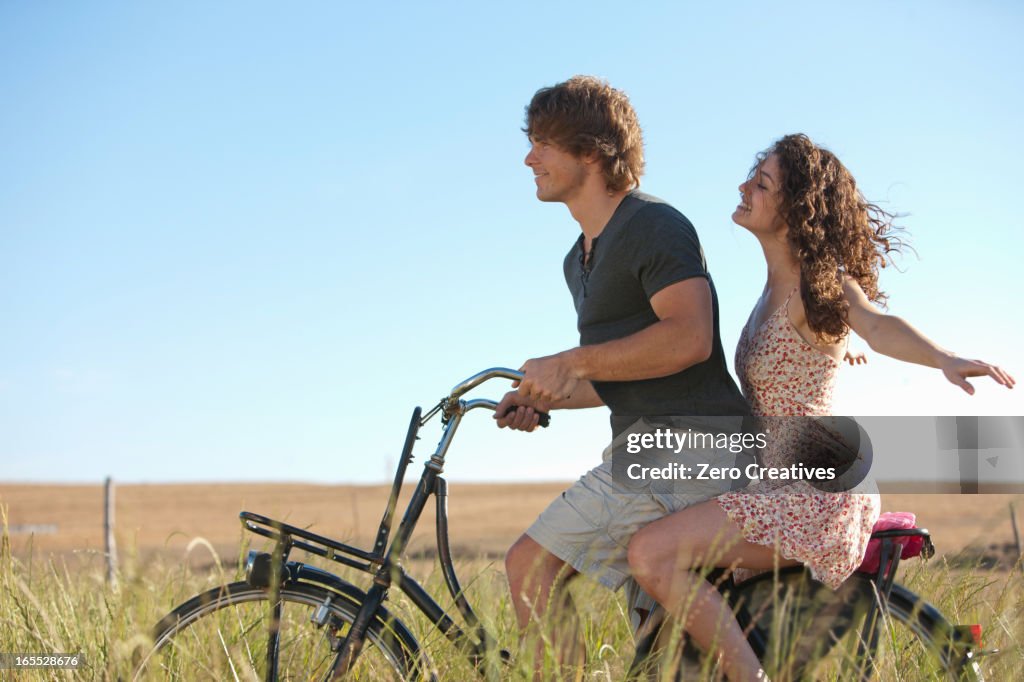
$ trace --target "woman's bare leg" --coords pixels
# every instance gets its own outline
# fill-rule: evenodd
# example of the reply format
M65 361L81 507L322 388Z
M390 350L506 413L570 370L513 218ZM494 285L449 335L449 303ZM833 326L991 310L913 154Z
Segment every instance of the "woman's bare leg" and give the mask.
M780 558L773 548L748 542L714 499L671 514L650 524L636 533L630 543L628 557L633 576L645 591L672 613L685 618L684 628L698 646L708 652L718 650L723 654L722 664L728 678L734 681L763 680L761 665L729 607L718 590L691 569L702 566L741 567L756 569L767 569L796 563Z

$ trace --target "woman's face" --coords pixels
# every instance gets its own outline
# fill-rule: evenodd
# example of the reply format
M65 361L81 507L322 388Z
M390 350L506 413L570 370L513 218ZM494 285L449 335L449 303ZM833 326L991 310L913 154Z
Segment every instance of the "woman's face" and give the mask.
M778 215L779 195L781 187L781 172L776 155L770 154L755 170L750 178L739 186L741 201L731 217L734 222L755 234L771 234L777 231L782 225Z

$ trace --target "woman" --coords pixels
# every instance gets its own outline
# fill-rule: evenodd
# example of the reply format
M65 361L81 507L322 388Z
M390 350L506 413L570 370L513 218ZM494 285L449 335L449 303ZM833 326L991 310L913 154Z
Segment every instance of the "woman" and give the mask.
M767 263L767 283L742 332L736 351L736 371L755 416L817 416L830 414L834 379L843 359L856 360L846 352L850 330L859 334L874 351L902 360L941 369L947 379L973 395L967 377L988 376L1011 389L1015 380L1000 368L945 352L900 318L881 314L874 305L886 298L878 288L878 271L898 242L891 237L892 216L864 200L851 174L832 153L815 145L801 133L784 137L762 154L740 189L741 201L731 218L759 240ZM797 482L774 494L729 493L675 513L640 529L629 545L629 560L636 582L659 603L685 610L687 633L706 651L714 643L723 654L722 665L729 680L764 680L759 662L716 589L691 569L710 564L756 571L804 563L818 579L835 589L858 567L879 511L877 495L823 493ZM768 464L785 466L792 449L768 446L764 454Z

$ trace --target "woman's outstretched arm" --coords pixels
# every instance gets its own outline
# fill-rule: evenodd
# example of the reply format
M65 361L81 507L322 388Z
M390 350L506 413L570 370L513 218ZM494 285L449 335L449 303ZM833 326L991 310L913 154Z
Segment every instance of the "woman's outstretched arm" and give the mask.
M875 307L854 279L847 276L844 280L844 298L849 305L847 321L851 329L867 342L872 350L899 360L940 369L951 383L961 387L966 393L974 395L974 388L966 379L970 377L989 376L998 383L1012 389L1016 380L1000 367L978 360L966 359L940 347L904 320L896 316L884 314Z

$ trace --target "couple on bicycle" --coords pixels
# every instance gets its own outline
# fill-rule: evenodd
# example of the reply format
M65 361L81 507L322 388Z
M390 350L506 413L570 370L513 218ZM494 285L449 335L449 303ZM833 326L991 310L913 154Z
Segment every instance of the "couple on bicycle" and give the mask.
M719 334L718 299L696 232L686 217L667 203L638 191L644 164L641 128L627 96L598 78L579 76L537 92L527 108L525 132L531 145L524 162L533 171L538 200L564 203L583 231L565 258L564 272L578 315L580 347L525 361L523 381L503 398L496 411L499 426L529 431L538 425L538 411L609 406L613 440L643 416L822 416L830 414L834 379L844 358L853 362L847 343L852 329L876 352L941 370L949 381L973 394L968 377L988 376L1010 389L1015 380L999 367L957 356L940 348L903 320L880 313L875 306L886 298L878 287L878 271L898 242L891 237L892 216L864 199L850 173L833 154L800 134L784 136L761 154L739 189L741 197L731 219L757 237L766 258L767 282L740 336L734 359L742 394L730 376ZM571 578L582 572L615 590L631 579L670 613L685 619L682 626L698 647L720 653L722 669L730 680L765 680L760 664L720 594L698 571L708 564L753 572L802 562L825 584L836 588L859 566L880 507L876 494L828 494L797 482L773 494L754 495L720 488L700 499L652 490L645 495L613 477L609 447L602 462L554 500L507 553L506 566L518 624L524 629L550 613L559 615L557 631L550 634L564 664L583 660L575 612L566 588ZM780 444L766 448L762 457L770 465L786 466L795 453Z

